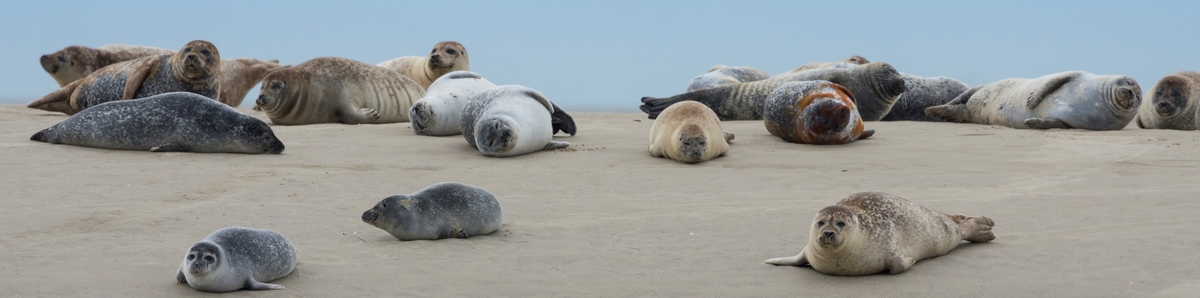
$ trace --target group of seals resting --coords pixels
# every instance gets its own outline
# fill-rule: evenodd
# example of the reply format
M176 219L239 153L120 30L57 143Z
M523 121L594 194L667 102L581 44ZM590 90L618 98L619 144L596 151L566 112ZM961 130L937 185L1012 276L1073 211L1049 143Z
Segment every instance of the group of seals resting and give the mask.
M1130 77L1118 75L1102 76L1080 71L1068 71L1032 79L1014 78L974 87L969 89L947 104L926 109L926 115L945 121L1000 125L1016 128L1048 129L1053 128L1080 128L1092 130L1118 130L1124 128L1136 114L1141 100L1141 90L1136 81Z
M233 226L217 230L190 247L177 271L176 278L179 283L185 283L197 290L207 292L228 292L242 289L257 290L272 290L285 289L280 285L265 283L287 276L294 270L297 260L297 251L283 235L274 231Z
M435 80L448 73L459 70L470 70L467 52L462 44L452 41L443 41L435 45L433 49L427 57L405 56L382 62L375 65L392 70L414 80L423 89L428 89Z
M779 137L788 142L808 144L844 144L869 137L874 134L874 130L865 130L863 121L858 112L853 94L843 86L827 81L800 81L785 83L776 88L762 105L764 112L763 117L766 128L771 134Z
M433 240L447 238L464 238L489 234L499 229L503 224L503 213L500 205L494 195L479 187L453 182L436 183L410 195L393 195L382 200L373 207L362 214L361 219L366 223L381 229L400 240Z
M552 103L536 90L518 85L506 85L487 90L473 97L463 109L460 122L462 134L469 144L479 150L483 155L493 157L507 157L525 154L547 149L567 148L570 143L552 141L552 135L561 130L573 136L576 130L573 118L560 108Z
M414 133L421 135L438 136L457 135L462 134L461 117L463 109L469 100L478 94L498 86L483 78L478 74L468 71L454 71L438 78L426 89L425 96L412 105L409 111L409 115Z
M321 123L370 124L407 122L411 104L425 94L424 89L414 81L391 70L344 58L334 57L319 57L291 67L272 71L263 80L255 109L265 112L273 124L296 125Z
M1148 92L1148 98L1143 100L1137 116L1137 124L1139 128L1148 129L1197 130L1200 126L1198 114L1200 111L1200 73L1193 71L1179 71L1160 79Z
M692 101L686 101L672 105L663 111L653 123L650 133L650 144L648 150L651 156L667 158L686 163L696 163L706 161L726 154L730 148L728 142L734 138L733 134L724 132L720 120L712 110L703 104Z

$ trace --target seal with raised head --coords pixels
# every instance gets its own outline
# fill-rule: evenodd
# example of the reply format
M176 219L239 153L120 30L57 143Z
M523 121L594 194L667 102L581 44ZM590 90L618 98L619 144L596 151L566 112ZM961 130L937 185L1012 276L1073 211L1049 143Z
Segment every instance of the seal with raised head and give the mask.
M870 63L867 59L861 56L857 55L853 55L845 59L839 61L827 62L813 62L805 64L790 71L787 73L797 72L815 69L819 69L832 67L837 66L842 64L861 65Z
M213 44L202 40L196 40L188 43L179 51L172 54L166 54L147 56L106 66L47 95L28 104L32 108L65 113L69 115L102 103L119 100L140 98L170 92L182 91L190 92L214 99L218 96L218 76L221 64L218 50Z
M1014 78L974 87L964 92L947 104L926 108L925 113L934 118L950 122L973 123L1008 126L1014 128L1048 129L1053 128L1079 128L1091 130L1119 130L1125 127L1136 114L1141 100L1141 90L1135 79L1121 75L1096 75L1082 71L1068 71L1032 79Z
M271 71L285 67L280 64L278 60L262 60L251 58L240 58L231 60L221 60L220 89L219 96L215 99L232 107L238 107L243 101L248 92L266 76Z
M769 78L770 76L764 72L747 66L732 67L724 65L716 65L709 69L707 73L698 76L692 79L687 89L687 92L714 87L737 83L757 81Z
M255 290L279 290L285 288L280 285L267 283L287 276L294 270L297 260L297 251L283 235L275 231L234 226L220 229L210 234L189 248L177 272L176 278L179 283L185 283L194 289L206 292L228 292L242 289Z
M136 150L147 150L155 152L258 153L281 153L285 146L274 134L269 125L255 117L244 114L230 107L203 96L187 92L172 92L135 100L110 102L87 109L33 135L31 140L51 143L113 149Z
M876 121L884 117L901 94L906 90L904 81L891 65L881 62L843 67L815 69L798 72L782 74L765 80L734 84L698 90L664 98L643 97L640 109L648 114L650 119L656 118L661 111L671 104L687 100L698 101L710 107L723 120L762 120L761 104L778 86L790 81L802 81L825 80L844 86L854 94L859 111L864 121Z
M726 154L730 148L728 142L734 138L733 134L724 132L720 120L712 110L699 102L687 101L672 105L662 112L653 124L650 133L650 144L648 150L653 157L663 157L686 163L697 163L709 160Z
M1199 119L1196 114L1200 112L1200 73L1193 71L1179 71L1160 79L1148 92L1148 98L1143 100L1137 115L1137 124L1139 128L1148 129L1197 130L1200 126L1196 125Z
M153 47L113 44L94 49L82 46L69 46L51 54L41 55L40 63L45 71L54 78L61 88L75 81L83 78L95 71L111 64L122 62L142 57L156 55L169 55L175 52L171 50Z
M793 143L814 144L845 144L861 139L866 139L874 134L874 130L865 130L863 122L857 110L853 94L843 86L827 81L798 81L785 83L776 88L763 104L765 126L771 134Z
M424 96L425 92L416 82L391 70L340 57L322 57L309 60L295 66L272 71L263 79L259 96L256 101L256 109L265 112L274 124L295 125L324 123L371 124L409 122L408 111L414 101Z
M400 240L434 240L448 238L465 238L489 234L499 229L503 224L503 214L500 204L494 195L479 187L453 182L436 183L410 195L394 195L381 200L372 208L364 212L361 217L364 222L383 230Z
M567 148L570 143L552 141L553 134L560 130L574 136L576 131L573 118L534 89L517 85L506 85L491 89L477 95L464 107L461 118L461 130L464 138L486 156L495 157L507 157L521 155L547 149Z
M906 91L900 96L887 114L880 121L928 121L932 122L941 121L925 114L925 109L929 107L946 104L971 87L955 79L947 77L923 77L901 73L901 77L905 80Z
M457 135L461 134L461 117L463 109L469 100L479 93L498 87L478 74L468 71L455 71L438 78L426 91L425 96L412 105L409 111L409 115L414 133L421 135L438 136Z
M986 217L970 217L963 215L949 215L930 209L897 196L876 192L863 192L853 194L833 205L819 211L812 222L808 243L797 256L768 259L767 264L796 266L809 265L817 271L825 274L851 276L876 274L885 271L895 275L905 271L919 260L944 255L956 247L964 240L976 243L988 242L996 238L992 231L994 221Z
M420 85L423 89L427 89L438 78L453 71L462 70L470 70L468 54L464 46L456 41L443 41L435 45L427 57L409 56L400 57L379 63L377 66L388 68L412 79Z

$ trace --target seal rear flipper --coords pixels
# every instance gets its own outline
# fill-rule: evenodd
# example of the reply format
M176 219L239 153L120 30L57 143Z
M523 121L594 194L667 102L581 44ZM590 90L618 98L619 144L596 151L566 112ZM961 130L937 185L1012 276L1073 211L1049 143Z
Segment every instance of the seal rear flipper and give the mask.
M859 135L857 138L857 140L867 139L868 138L872 136L875 132L873 129L871 130L863 130Z
M1139 114L1136 118L1136 121L1135 121L1138 127L1142 129L1146 129L1147 128L1145 124L1143 123L1142 118Z
M683 101L683 99L678 99L674 97L666 98L643 97L640 101L644 104L638 107L640 110L648 114L648 119L656 119L659 114L672 104Z
M71 104L70 97L78 88L82 83L82 79L73 82L49 94L31 102L26 106L29 108L44 110L54 112L60 112L68 115L72 115L78 112L78 108Z
M798 255L791 257L772 258L765 261L766 264L776 265L799 266L808 264L808 262L805 255L806 249L801 251Z
M967 217L964 215L957 215L966 218L959 223L957 219L959 230L963 239L975 243L979 243L988 242L994 240L996 237L992 231L992 227L994 226L994 221L987 217L982 216L978 217Z
M552 126L552 135L562 131L567 133L573 137L576 133L576 125L571 116L558 106L555 104L551 103L554 110L551 114Z
M36 133L29 139L33 141L50 142L47 138L47 134L51 129L52 128L47 128Z
M1057 90L1082 74L1079 72L1073 72L1071 73L1058 76L1051 79L1043 85L1035 89L1026 100L1026 106L1031 110L1037 106L1045 97Z
M568 148L570 144L567 142L563 142L551 141L541 150L555 149Z
M1029 118L1024 121L1024 123L1028 128L1037 129L1048 129L1055 128L1070 129L1071 127L1067 124L1059 119L1043 118Z
M248 277L246 285L246 289L258 291L261 290L281 290L285 288L280 285L275 284L263 283L257 281L252 278Z
M735 135L732 133L726 133L728 132L724 133L723 134L726 141L727 142L729 142L735 139Z
M170 144L165 144L153 147L148 151L152 152L188 152L191 150L188 147L177 143L168 143Z

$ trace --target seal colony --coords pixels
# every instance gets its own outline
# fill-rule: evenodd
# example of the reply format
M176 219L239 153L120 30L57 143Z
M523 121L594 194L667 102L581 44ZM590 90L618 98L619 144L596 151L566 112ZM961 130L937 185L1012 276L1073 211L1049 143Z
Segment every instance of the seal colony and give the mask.
M285 277L293 271L297 262L297 251L283 235L274 231L233 226L215 231L190 247L187 251L175 277L179 283L185 283L194 289L206 292L228 292L242 289L255 290L282 290L284 286L266 283Z

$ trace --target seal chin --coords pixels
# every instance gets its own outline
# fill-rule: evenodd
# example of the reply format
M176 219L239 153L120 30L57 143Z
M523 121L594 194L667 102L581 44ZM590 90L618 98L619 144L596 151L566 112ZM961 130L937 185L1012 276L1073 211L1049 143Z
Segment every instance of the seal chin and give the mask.
M51 74L56 73L59 69L59 65L56 63L54 63L54 59L47 55L42 55L40 59L40 63L43 67L45 71Z
M1155 112L1161 116L1165 117L1169 117L1175 114L1176 109L1174 105L1169 102L1165 101L1161 101L1154 104Z

